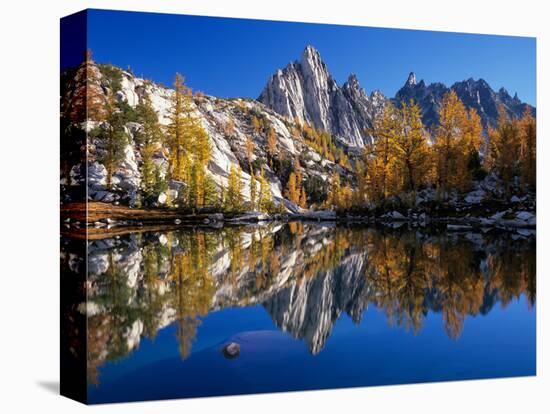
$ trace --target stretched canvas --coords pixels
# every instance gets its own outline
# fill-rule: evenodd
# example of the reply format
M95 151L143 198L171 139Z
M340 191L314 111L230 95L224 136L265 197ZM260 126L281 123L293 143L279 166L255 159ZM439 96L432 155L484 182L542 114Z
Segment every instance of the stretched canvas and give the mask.
M60 116L61 146L61 394L87 404L536 375L536 42L534 38L99 10L86 10L61 19Z

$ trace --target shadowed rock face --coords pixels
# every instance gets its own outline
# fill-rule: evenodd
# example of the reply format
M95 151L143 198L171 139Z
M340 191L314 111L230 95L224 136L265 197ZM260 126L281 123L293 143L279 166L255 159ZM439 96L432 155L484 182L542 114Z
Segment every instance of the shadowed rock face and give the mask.
M296 119L332 133L344 144L351 147L362 147L371 140L365 129L372 127L372 122L376 113L380 110L384 102L381 93L377 92L370 96L361 88L355 75L350 75L346 83L340 87L330 74L318 51L311 46L307 46L299 60L289 64L286 68L277 70L271 78L259 97L258 100L278 113L290 119Z

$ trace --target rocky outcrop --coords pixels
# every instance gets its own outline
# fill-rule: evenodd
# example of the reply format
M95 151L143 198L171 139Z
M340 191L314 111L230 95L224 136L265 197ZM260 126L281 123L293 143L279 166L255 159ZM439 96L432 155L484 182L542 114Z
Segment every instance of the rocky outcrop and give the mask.
M262 166L276 204L286 211L301 212L295 205L284 198L291 160L299 159L304 186L325 195L329 177L336 170L353 185L354 158L366 144L375 139L369 132L388 99L378 90L368 95L353 73L341 87L337 84L317 50L307 45L300 59L273 74L258 99L225 99L199 94L194 95L193 109L209 136L212 155L207 170L219 188L226 187L231 166L239 166L242 171L243 196L248 201L252 167L257 171ZM140 168L142 161L138 137L143 127L129 116L124 129L129 142L124 149L124 157L114 169L111 189L107 189L107 170L101 162L107 147L96 131L106 127L106 123L85 119L101 119L108 96L114 96L129 115L146 96L150 99L162 125L166 127L169 121L173 90L110 65L100 65L88 60L79 67L62 74L61 110L63 131L62 156L62 201L78 201L87 196L92 200L133 206L137 203L141 180ZM397 104L412 99L420 105L425 125L430 129L437 123L444 94L453 89L468 108L473 108L480 114L484 127L495 126L498 116L498 106L502 104L510 117L520 117L528 106L534 114L536 110L502 88L495 92L483 79L458 82L449 88L441 83L427 84L412 72L393 100ZM306 141L295 122L308 124L331 133L350 159L349 167L343 168L323 156ZM166 193L155 196L154 206L163 205L169 199L175 201L185 188L185 183L172 181ZM167 176L169 149L160 143L154 154L154 161L163 176ZM278 165L268 162L267 143L269 130L275 134ZM252 160L247 157L246 144L249 137L255 146ZM321 203L325 197L308 195L310 204Z
M337 166L310 147L306 145L302 137L293 133L293 125L284 117L257 101L244 99L223 99L199 94L194 97L195 116L199 118L209 136L212 155L208 167L209 173L219 187L225 187L231 166L239 166L242 171L243 193L245 200L249 200L250 178L250 165L246 152L246 141L250 137L254 144L253 162L262 165L275 202L288 210L288 201L284 199L285 178L267 162L267 131L272 130L276 135L278 158L289 160L302 153L304 182L311 177L325 182ZM141 182L140 169L141 157L137 137L142 127L138 122L127 122L125 130L129 143L124 151L124 158L118 165L114 173L111 191L106 188L106 170L100 158L105 149L105 143L99 138L92 136L91 131L106 126L104 122L80 122L75 118L75 124L83 133L88 133L87 140L83 145L87 147L87 164L76 161L69 167L71 180L63 179L63 184L70 186L82 186L88 180L88 197L94 201L121 202L133 205ZM113 94L120 103L132 110L146 97L150 99L162 126L168 126L173 90L109 65L99 65L89 62L83 65L94 76L87 80L98 101L105 102L108 95ZM65 81L62 99L62 112L67 114L76 113L83 103L82 98L77 92L82 89L78 80ZM154 155L154 161L164 175L167 171L169 150L160 144ZM183 183L172 182L169 191L173 201L178 198L178 193L183 187ZM118 74L119 80L115 83L100 69L106 67ZM259 131L253 127L253 119L260 119L264 126L263 130ZM318 119L324 118L324 113L320 103ZM79 70L75 72L82 77L86 70ZM350 87L348 93L360 93ZM317 68L314 76L319 76L321 69ZM165 196L158 199L159 204L163 203ZM313 83L313 72L310 78ZM70 190L62 193L69 194Z
M299 60L291 63L286 68L277 70L267 83L258 100L288 119L296 119L300 122L310 124L317 128L331 132L340 142L349 147L363 147L371 138L366 130L371 126L374 115L379 111L385 100L379 90L368 96L364 89L360 87L357 77L352 74L344 85L339 86L329 72L318 51L311 46L307 46Z

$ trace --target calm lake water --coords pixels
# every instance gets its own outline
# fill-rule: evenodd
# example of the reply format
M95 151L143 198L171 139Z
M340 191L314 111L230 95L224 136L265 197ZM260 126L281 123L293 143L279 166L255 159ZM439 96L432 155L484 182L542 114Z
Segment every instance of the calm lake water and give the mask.
M503 234L454 234L422 233L405 229L388 230L295 223L137 233L88 242L88 304L77 305L78 312L87 315L87 353L88 401L93 403L362 386L532 375L536 375L535 239ZM70 239L63 239L62 262L68 271L81 271L85 264ZM221 350L229 341L240 344L240 357L226 360Z

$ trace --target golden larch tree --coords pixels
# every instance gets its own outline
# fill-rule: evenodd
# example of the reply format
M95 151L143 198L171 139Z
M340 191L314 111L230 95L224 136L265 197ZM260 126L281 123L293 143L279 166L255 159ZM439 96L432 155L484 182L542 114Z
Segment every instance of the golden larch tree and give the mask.
M412 101L408 103L403 103L398 113L398 129L390 142L390 152L393 156L395 163L395 167L400 177L401 184L399 190L404 191L416 191L420 185L425 182L430 168L429 159L429 149L428 142L424 134L424 130L419 106Z
M509 118L503 105L499 106L499 115L497 127L489 130L489 151L486 162L490 169L494 169L502 180L506 191L509 192L511 189L513 178L518 172L518 168L520 157L519 122Z
M291 172L288 180L287 187L286 195L288 199L294 203L298 204L299 202L300 195L300 191L298 187L297 188L296 178L296 174L293 172Z
M531 190L535 190L536 186L536 122L529 107L527 107L519 123L520 144L521 156L521 169L523 184L529 186Z
M435 134L434 156L435 160L437 185L440 193L445 199L448 195L450 190L454 188L460 188L464 186L465 175L461 173L467 146L467 143L464 135L467 118L465 107L453 90L444 95L442 105L439 113L440 121Z

